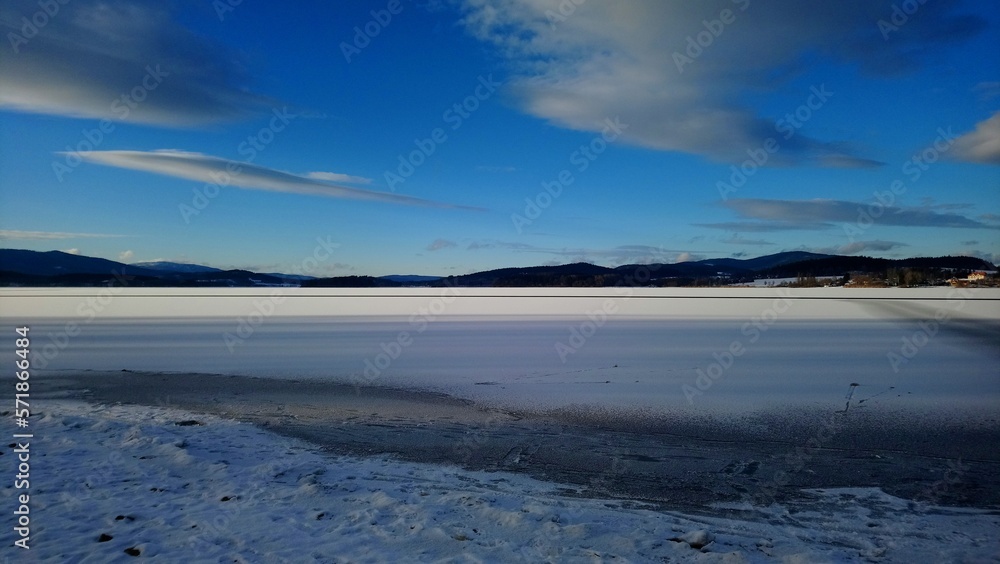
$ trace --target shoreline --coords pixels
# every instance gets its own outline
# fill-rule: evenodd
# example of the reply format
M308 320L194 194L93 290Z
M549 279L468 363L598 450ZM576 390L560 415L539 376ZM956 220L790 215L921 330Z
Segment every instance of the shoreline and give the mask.
M252 423L275 433L305 440L332 454L362 456L385 455L404 461L451 465L470 470L518 472L543 481L574 485L582 497L610 498L651 502L669 510L702 511L716 503L763 503L801 499L805 490L818 488L877 487L891 495L920 503L986 509L1000 509L1000 426L995 418L963 418L941 413L891 413L857 410L848 413L802 407L729 417L656 414L590 406L576 406L528 412L497 409L437 392L381 387L362 387L312 380L305 381L204 374L75 371L38 377L41 396L62 397L109 405L117 403L178 408Z

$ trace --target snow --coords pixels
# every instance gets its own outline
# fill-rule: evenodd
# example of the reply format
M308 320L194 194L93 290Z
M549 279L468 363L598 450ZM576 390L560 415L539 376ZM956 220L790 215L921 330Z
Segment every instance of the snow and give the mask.
M473 472L450 467L406 463L384 458L331 457L307 443L282 437L245 423L163 407L100 406L64 399L46 399L32 421L31 556L42 562L103 562L127 560L126 549L147 557L198 562L273 562L296 561L352 562L611 561L732 562L927 561L984 561L1000 557L1000 519L995 512L937 507L896 499L876 489L815 490L811 501L800 505L720 506L703 515L683 514L634 502L573 497L574 488L501 472ZM3 506L13 507L16 490L9 484L2 490ZM2 550L8 557L21 558L18 549L8 546Z
M468 320L478 316L535 318L539 316L561 316L582 317L605 307L609 300L615 305L615 317L695 319L728 318L759 315L772 301L782 298L795 299L797 304L786 313L789 319L859 319L886 318L887 312L868 308L872 299L889 303L952 299L949 305L981 300L982 309L967 307L956 313L965 318L984 320L1000 318L1000 288L914 288L910 289L808 288L444 288L360 289L286 288L138 288L113 286L105 288L0 288L0 312L7 318L74 318L78 321L97 318L144 318L248 317L253 311L266 317L381 316L407 320L418 314L433 320L456 315Z

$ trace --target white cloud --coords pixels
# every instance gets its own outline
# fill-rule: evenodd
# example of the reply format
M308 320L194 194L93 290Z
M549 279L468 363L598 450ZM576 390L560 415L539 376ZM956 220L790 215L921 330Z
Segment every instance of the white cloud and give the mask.
M334 185L317 179L242 162L197 153L172 150L152 151L88 151L76 153L83 161L109 166L155 173L205 183L218 183L220 178L229 178L228 186L309 195L372 201L406 205L474 210L479 208L435 202L414 197Z
M129 263L134 257L134 252L131 250L127 250L118 254L118 259L120 262Z
M63 252L69 254L76 255L80 255L80 250L77 248L69 248L71 249L66 249L61 252Z
M705 259L703 255L687 252L683 252L676 255L673 262L678 264L680 263L693 262Z
M373 179L368 178L338 173L328 172L311 172L305 175L308 178L332 182L340 182L358 184L370 184Z
M252 93L239 56L177 24L163 3L136 2L125 0L74 0L68 3L59 2L59 11L25 43L13 39L13 52L0 57L0 108L26 112L181 127L248 117L277 102ZM37 0L7 0L0 4L0 15L5 43L11 43L10 33L19 34L21 26L15 23L40 11Z
M0 240L50 240L67 239L90 238L111 238L124 237L121 235L108 234L86 233L51 232L41 231L5 230L0 230Z
M961 160L987 164L1000 164L1000 112L996 112L986 120L977 124L974 130L963 135L956 139L950 155Z
M634 0L627 2L567 2L563 0L464 0L464 25L471 35L495 46L513 67L509 89L525 112L563 128L599 132L604 119L618 117L629 126L623 140L654 149L691 153L726 162L746 159L746 150L759 147L767 137L778 137L782 149L772 157L776 164L806 163L834 167L874 166L880 163L854 155L844 142L809 138L809 123L788 140L775 133L775 121L807 101L811 93L808 85L789 107L764 114L747 102L748 94L784 88L816 60L859 67L868 76L886 76L917 68L926 54L976 33L985 27L983 19L959 14L951 3L930 3L921 6L921 13L886 41L878 31L877 21L892 14L893 0L847 0L810 5L806 10L799 0L669 2L661 0ZM687 63L677 64L675 53L687 57L688 39L709 33L704 22L718 20L723 10L730 10L732 21ZM568 6L573 10L565 18L557 15ZM837 101L836 86L829 85Z

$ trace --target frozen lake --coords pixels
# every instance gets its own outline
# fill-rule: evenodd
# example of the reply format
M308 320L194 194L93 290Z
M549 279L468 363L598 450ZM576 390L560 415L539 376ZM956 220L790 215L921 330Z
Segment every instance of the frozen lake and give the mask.
M858 554L901 561L921 553L952 560L995 553L1000 389L1000 292L733 289L685 291L545 290L463 290L461 295L442 295L440 291L230 291L8 289L0 293L0 324L9 337L0 360L14 362L15 327L29 325L33 368L31 384L35 448L46 453L46 491L83 504L39 507L40 546L63 554L66 537L93 546L92 515L105 515L103 525L124 548L136 542L112 515L135 515L144 555L173 549L177 531L209 531L203 554L227 554L234 542L209 527L218 520L264 547L329 544L331 553L344 554L343 543L389 551L375 539L391 539L406 552L416 543L437 542L451 552L460 537L438 534L450 526L474 547L518 546L539 533L576 560L575 546L585 538L588 553L602 538L642 560L676 546L662 541L702 527L717 536L712 549L814 561L859 559Z
M1000 292L989 290L714 289L684 290L620 289L459 289L353 290L251 290L103 289L6 289L0 298L4 332L24 324L30 325L35 370L120 370L233 374L275 378L314 379L434 390L495 404L524 408L594 404L666 411L716 409L751 411L783 405L843 406L848 395L891 409L994 410L1000 401ZM0 353L12 358L13 348Z

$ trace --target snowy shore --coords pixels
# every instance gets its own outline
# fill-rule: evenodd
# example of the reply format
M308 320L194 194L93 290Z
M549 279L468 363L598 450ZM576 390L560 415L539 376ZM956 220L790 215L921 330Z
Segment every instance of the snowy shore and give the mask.
M254 426L214 416L161 407L94 405L73 400L48 399L32 422L33 438L31 558L51 562L103 562L129 560L129 554L195 562L602 561L748 562L889 561L994 561L1000 557L1000 516L991 511L937 507L898 499L871 488L815 491L811 502L781 505L718 507L715 515L687 515L628 502L574 497L574 488L502 472L473 472L447 466L407 463L386 459L330 456L309 443L279 436ZM15 491L10 483L2 489L5 507L15 507ZM24 558L8 545L4 551L13 562Z

